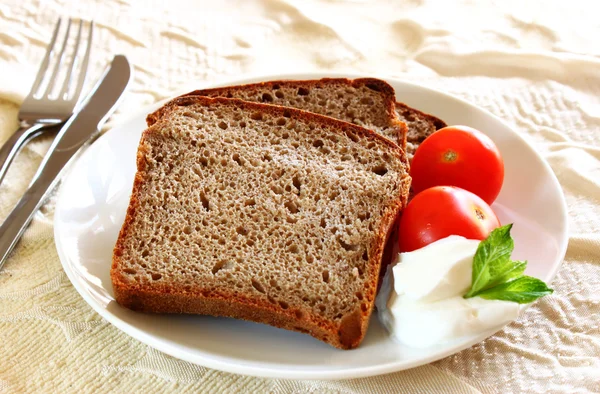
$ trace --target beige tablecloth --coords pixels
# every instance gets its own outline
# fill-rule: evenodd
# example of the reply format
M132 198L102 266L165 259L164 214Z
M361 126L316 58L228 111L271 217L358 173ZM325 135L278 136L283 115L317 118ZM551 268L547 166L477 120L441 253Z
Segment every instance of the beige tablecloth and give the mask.
M125 335L96 314L75 291L63 271L53 244L53 200L39 212L0 275L0 392L252 392L297 393L320 392L347 393L394 392L532 392L600 392L600 120L600 10L594 1L540 1L448 2L421 0L391 1L286 1L280 0L209 2L114 0L77 2L73 0L4 0L0 6L0 144L16 129L18 106L28 90L58 16L93 18L97 26L91 70L94 80L114 53L125 53L135 66L133 85L111 123L118 122L137 109L189 86L201 87L203 83L229 77L297 71L353 71L406 79L463 97L501 117L531 140L549 162L564 190L569 208L570 238L566 259L553 283L555 294L538 302L500 333L469 349L430 365L384 376L346 381L289 381L254 378L215 371L166 356ZM0 218L4 217L25 188L51 140L45 136L30 144L21 154L0 189Z

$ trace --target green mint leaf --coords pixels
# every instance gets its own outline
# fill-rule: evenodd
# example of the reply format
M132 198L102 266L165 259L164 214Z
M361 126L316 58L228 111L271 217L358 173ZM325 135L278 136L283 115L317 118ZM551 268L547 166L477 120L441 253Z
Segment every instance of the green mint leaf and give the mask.
M523 276L508 282L500 284L492 288L483 291L478 294L479 297L490 300L500 300L516 302L520 304L526 304L534 301L546 295L553 293L553 290L548 287L544 282L536 278L528 276Z
M490 266L490 278L487 284L480 292L491 288L503 283L510 281L523 275L527 265L527 261L514 261L509 259L509 260L503 263L499 262Z
M472 281L472 285L470 291L463 297L468 298L476 296L479 292L499 283L498 278L503 277L506 271L510 271L514 268L510 260L510 256L514 248L514 243L510 235L512 223L493 230L489 236L479 244L473 260Z
M481 241L473 258L472 283L471 288L463 298L469 298L477 296L490 300L500 300L516 302L520 304L529 303L553 292L544 282L536 278L523 275L527 265L527 261L512 261L510 256L514 248L514 242L510 235L512 223L498 228L492 231L486 240Z

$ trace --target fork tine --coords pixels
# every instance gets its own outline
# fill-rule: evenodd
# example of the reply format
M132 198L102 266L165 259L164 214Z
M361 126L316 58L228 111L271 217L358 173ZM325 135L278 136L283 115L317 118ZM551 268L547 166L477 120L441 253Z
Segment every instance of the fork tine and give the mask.
M68 42L69 35L71 26L72 20L73 19L69 18L64 39L62 45L59 55L52 74L48 84L45 91L42 96L48 96L52 91L55 85L57 76L60 68Z
M57 22L50 42L47 47L47 48L42 64L41 64L37 75L32 87L31 91L36 92L39 88L47 69L50 58L53 51L57 36L62 21L60 17Z
M87 72L89 61L90 55L93 36L93 32L94 24L93 19L90 23L86 50L80 69L80 73L78 78L77 83L73 97L79 97L82 90Z
M59 94L59 98L66 100L67 96L71 83L71 79L73 71L76 61L81 38L83 23L83 19L80 19L79 24L78 33L76 38L76 42L73 51L73 55L70 63L68 69L63 86Z

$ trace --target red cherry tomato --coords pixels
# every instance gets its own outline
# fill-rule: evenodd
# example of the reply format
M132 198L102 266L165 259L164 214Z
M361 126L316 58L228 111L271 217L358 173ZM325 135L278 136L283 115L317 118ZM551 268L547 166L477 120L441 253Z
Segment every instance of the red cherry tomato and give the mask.
M486 238L492 230L500 226L500 222L489 205L478 196L461 188L449 186L437 186L423 191L415 196L402 213L399 228L399 245L401 253L415 250L451 235L458 235L469 239L482 240Z
M417 193L434 186L457 186L476 194L491 205L499 194L504 178L504 164L499 151L491 139L484 134L472 128L465 126L451 126L439 130L428 137L419 147L415 153L411 166L412 185L413 191Z

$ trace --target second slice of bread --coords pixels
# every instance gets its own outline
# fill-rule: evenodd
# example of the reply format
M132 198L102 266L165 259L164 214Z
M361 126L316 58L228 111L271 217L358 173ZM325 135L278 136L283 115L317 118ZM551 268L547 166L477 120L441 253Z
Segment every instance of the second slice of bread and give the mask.
M362 126L390 139L404 149L407 132L406 125L399 119L394 106L395 96L394 89L385 81L373 78L348 79L344 78L324 78L317 80L283 80L199 90L188 93L184 96L196 95L214 97L238 98L246 101L278 105L299 109L327 116ZM162 108L146 117L150 126L162 115Z
M192 313L241 318L306 333L342 349L357 347L364 337L373 307L384 242L392 221L406 201L410 183L404 152L395 144L373 132L351 124L299 110L222 98L215 99L194 96L176 99L167 106L156 123L145 131L139 145L135 182L126 218L115 247L111 275L117 303L131 309L157 313Z
M405 123L408 129L406 141L406 146L405 150L409 161L411 161L417 149L424 140L436 131L447 126L447 124L442 120L436 117L413 108L403 103L397 103L395 105L395 109L399 119Z

